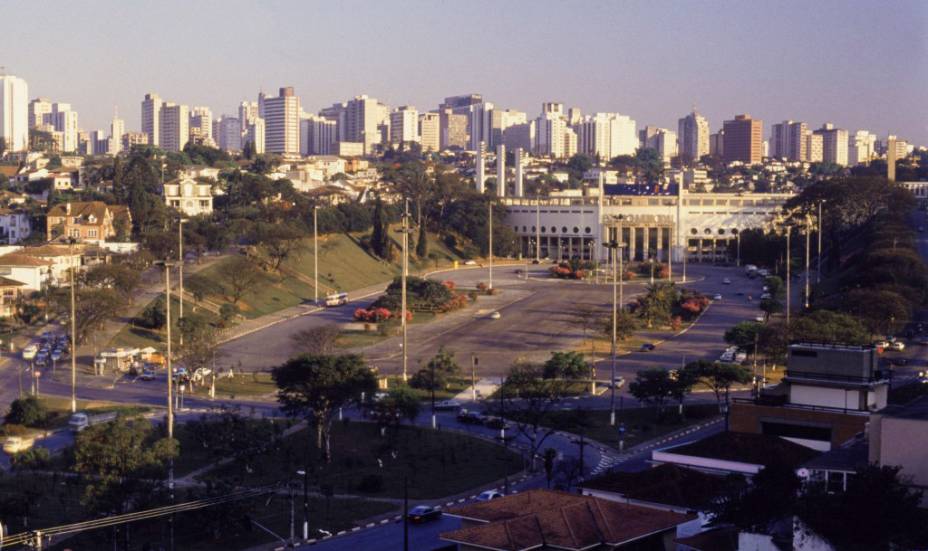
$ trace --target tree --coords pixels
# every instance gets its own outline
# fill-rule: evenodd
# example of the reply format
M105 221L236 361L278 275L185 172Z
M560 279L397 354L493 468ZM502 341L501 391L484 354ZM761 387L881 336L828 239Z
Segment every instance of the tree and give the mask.
M215 329L200 316L186 316L178 320L179 331L183 337L183 345L178 348L179 359L192 375L199 369L211 366L214 362L218 345L218 336Z
M653 405L657 407L658 417L663 415L664 404L675 388L674 382L671 377L670 373L666 370L658 368L650 368L637 371L635 380L630 383L629 388L630 393L641 402Z
M691 392L693 387L698 383L698 379L692 371L682 370L674 370L671 375L671 386L669 395L678 401L678 411L682 417L684 410L684 402L687 395Z
M637 316L625 309L620 307L616 317L617 322L616 327L616 334L617 340L622 341L633 335L635 331L639 328L639 321ZM612 332L612 317L610 313L604 321L603 328L603 332L607 337L611 338Z
M177 441L159 437L148 420L141 418L131 419L121 416L112 422L90 426L76 435L74 447L74 471L88 476L83 503L95 512L128 512L133 501L152 492L152 483L148 477L138 476L145 472L162 467L167 460L177 454L178 446Z
M816 310L794 319L790 328L790 334L793 339L799 341L860 345L869 344L871 340L867 328L855 317L845 313L828 310Z
M745 322L740 322L725 332L724 339L726 342L743 350L748 350L752 349L759 338L760 333L763 328L763 324L746 320Z
M636 151L635 160L635 168L638 176L646 182L651 183L659 181L663 171L663 161L656 149L650 148L640 148Z
M5 417L5 423L12 424L36 427L44 424L48 415L48 411L44 404L35 397L29 396L30 397L20 398L15 400L10 404L10 408Z
M665 282L657 282L648 286L646 294L638 299L638 313L646 322L647 327L651 328L655 322L664 325L670 322L673 306L679 301L679 293L674 284Z
M236 305L226 302L221 305L219 309L220 323L220 327L227 327L235 317L240 314L240 309Z
M295 350L301 353L320 355L335 353L337 339L341 333L337 326L329 324L319 326L299 331L291 337L292 342Z
M919 506L923 492L915 489L900 476L900 467L869 465L848 479L848 486L845 492L829 493L823 484L811 487L799 500L799 516L813 529L826 538L839 550L862 550L922 549L928 546L928 516Z
M796 509L797 494L800 488L800 482L792 467L778 462L766 466L753 477L750 486L742 480L728 480L726 486L720 497L713 502L714 523L720 524L729 523L745 530L765 530L770 523L792 515ZM834 510L829 510L827 514L835 514Z
M386 396L376 402L374 410L376 417L383 423L397 427L404 418L413 424L420 411L421 407L419 399L410 389L403 387L399 387L390 390Z
M137 324L150 329L159 330L164 327L167 321L165 307L165 301L163 296L160 296L154 300L143 310L141 314L136 320Z
M543 455L544 461L544 466L546 477L547 488L550 489L551 482L553 478L554 474L555 461L558 453L554 448L546 448Z
M370 243L373 254L383 259L387 258L389 251L389 240L388 227L384 212L382 199L378 196L375 201L374 211L372 219L372 233Z
M536 469L535 457L546 439L555 432L554 428L545 425L548 416L566 396L569 383L559 380L551 380L543 378L543 370L538 366L521 362L513 365L498 392L502 393L506 401L506 410L514 421L518 432L529 440L529 454L531 458L531 471Z
M730 389L735 384L745 384L751 382L752 376L750 369L734 364L700 360L686 364L684 370L690 370L693 376L714 393L721 409L722 397L724 396L726 405L729 401Z
M237 305L244 295L247 292L255 285L260 277L260 273L255 265L254 260L243 256L234 256L229 262L224 269L220 271L220 280L225 296L232 304Z
M428 254L428 237L425 224L420 224L419 229L418 238L416 246L416 256L421 259L427 258Z
M269 258L269 266L272 271L279 272L284 261L300 253L300 233L296 228L286 225L274 224L260 226L257 234L258 248Z
M78 291L76 299L76 330L77 344L84 344L94 332L100 329L106 321L116 316L126 301L118 292L112 289L103 289L83 288ZM69 293L59 293L57 310L62 313L69 312Z
M376 389L376 378L359 355L348 354L344 355L300 355L273 369L272 376L278 387L278 399L284 411L290 415L303 415L316 427L316 445L322 451L325 462L331 462L331 447L330 438L332 421L338 409L358 402L363 394L371 395Z
M92 267L83 275L83 283L88 286L105 289L114 289L123 296L131 299L133 293L137 288L140 282L141 277L139 271L125 264L109 263L103 263Z
M585 361L582 354L574 351L569 351L565 352L553 352L551 356L545 363L543 367L543 377L546 379L568 379L573 380L586 378L590 376L591 369L589 364Z

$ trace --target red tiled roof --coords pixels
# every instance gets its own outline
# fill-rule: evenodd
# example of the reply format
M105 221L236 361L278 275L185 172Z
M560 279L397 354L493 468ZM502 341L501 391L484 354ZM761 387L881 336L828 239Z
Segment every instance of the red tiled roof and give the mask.
M446 513L487 523L441 534L443 540L491 549L518 551L545 545L578 550L601 544L618 545L670 529L696 517L657 509L637 506L586 496L541 490L535 490L482 503L453 508Z
M5 266L49 266L53 264L52 262L18 252L15 252L0 256L0 265Z

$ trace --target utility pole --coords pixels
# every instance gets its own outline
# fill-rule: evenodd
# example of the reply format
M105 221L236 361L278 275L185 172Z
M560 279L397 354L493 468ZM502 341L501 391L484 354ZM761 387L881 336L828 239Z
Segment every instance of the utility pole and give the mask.
M76 358L77 354L76 331L76 281L73 264L69 268L70 280L70 299L71 321L71 412L75 414L77 410L76 387Z
M740 231L736 234L737 248L736 266L739 267L741 266L741 233Z
M791 247L790 244L791 226L787 225L786 228L786 259L785 263L786 271L786 315L787 329L790 322L791 298L790 266Z
M500 411L501 426L500 427L500 438L504 445L506 444L505 435L505 421L504 416L505 412L504 405L504 396L505 380L503 376L500 376L500 385L498 393L499 393Z
M816 284L819 284L821 280L822 266L822 236L823 228L822 209L824 200L820 200L818 204L817 230L817 261L816 280Z
M303 468L302 473L297 473L303 475L303 539L304 541L309 539L309 527L308 523L309 519L308 486L308 465Z
M318 278L318 230L317 217L318 205L313 205L313 224L314 246L314 304L318 306L319 300L318 291L319 287Z
M536 234L535 245L535 259L536 263L540 263L540 200L540 196L536 194L536 223L535 230Z
M478 359L476 355L472 355L472 399L475 403L477 399L476 392L476 368L478 364Z
M431 378L431 383L430 387L431 393L431 420L432 428L435 429L437 428L437 422L435 404L435 362L431 360L430 364Z
M610 244L610 248L612 268L612 296L613 300L612 309L611 353L611 374L610 397L610 426L614 426L616 421L615 417L616 371L618 307L617 296L617 261L616 257L619 253L618 242L615 241Z
M806 222L806 244L805 267L805 302L804 306L807 311L810 307L810 242L812 227L811 217L807 215Z
M409 551L409 541L408 518L408 476L404 475L404 483L403 487L404 491L403 498L403 547L404 551Z
M687 275L686 271L687 265L688 247L689 243L689 239L688 237L684 239L683 254L682 267L683 265L682 272L682 281L684 284L687 280Z
M178 283L179 291L178 295L179 303L178 322L180 330L180 322L183 318L184 314L184 299L183 276L184 261L183 246L183 226L186 220L182 218L179 220L178 231L178 244L179 248L178 253L178 274L179 278ZM183 331L179 330L179 346L183 346ZM168 318L168 323L170 323L170 318Z
M165 301L166 315L167 320L166 325L167 336L166 353L167 383L167 405L168 409L167 418L167 431L169 439L173 439L174 418L173 391L172 348L170 313L170 280L171 264L168 260L164 262L165 274L165 292L167 300ZM168 466L168 487L171 501L173 504L175 498L174 489L174 459L170 456ZM169 519L170 535L170 550L174 550L174 536L173 513Z
M408 358L407 317L407 287L408 265L408 244L409 222L408 199L406 199L404 211L402 218L402 257L401 306L402 342L402 378L405 383L408 379Z
M488 205L488 213L489 235L488 243L489 253L489 278L488 289L492 291L493 287L493 204L491 199Z

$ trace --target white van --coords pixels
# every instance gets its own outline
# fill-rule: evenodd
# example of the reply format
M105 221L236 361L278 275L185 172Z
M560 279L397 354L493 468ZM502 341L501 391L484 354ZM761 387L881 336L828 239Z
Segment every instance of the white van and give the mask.
M338 306L348 304L348 292L341 292L326 296L325 301L325 306L330 307Z

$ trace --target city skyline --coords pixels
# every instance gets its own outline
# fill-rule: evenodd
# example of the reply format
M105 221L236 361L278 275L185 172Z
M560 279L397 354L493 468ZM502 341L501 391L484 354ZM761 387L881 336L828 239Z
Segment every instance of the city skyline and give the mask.
M834 10L835 2L807 6L786 2L774 6L722 4L691 5L681 14L670 4L583 5L583 10L561 4L516 4L490 12L488 3L441 9L426 4L322 6L200 3L189 8L171 2L145 13L143 30L140 7L113 5L123 26L108 28L102 9L89 14L69 6L58 6L59 17L47 21L53 40L78 44L50 58L29 50L24 27L0 37L1 66L29 82L30 99L41 96L73 105L85 130L107 128L116 105L130 130L140 128L138 104L145 93L155 92L180 104L210 106L214 115L235 115L240 100L254 100L260 90L271 95L281 86L293 86L308 114L364 93L391 106L413 105L422 113L436 108L445 96L475 92L499 106L536 114L544 100L581 108L583 113L620 112L645 125L676 129L676 121L695 105L716 131L737 113L748 113L765 122L763 139L768 139L770 125L786 119L806 121L813 130L827 121L847 130L867 129L882 137L890 132L917 144L928 144L928 121L918 115L918 91L928 86L928 69L910 61L925 54L928 7L914 2L894 2L892 11L853 1L853 9ZM13 20L21 19L35 4L16 3L5 8ZM227 30L234 21L249 22L248 40ZM410 32L392 33L390 29L404 17ZM121 53L102 65L98 62L107 49ZM211 23L192 33L187 27L194 21ZM315 25L315 20L341 21L345 24ZM294 36L294 40L272 42L274 36ZM220 5L233 16L217 16ZM315 38L303 42L295 37L308 34ZM294 17L279 17L286 7Z

